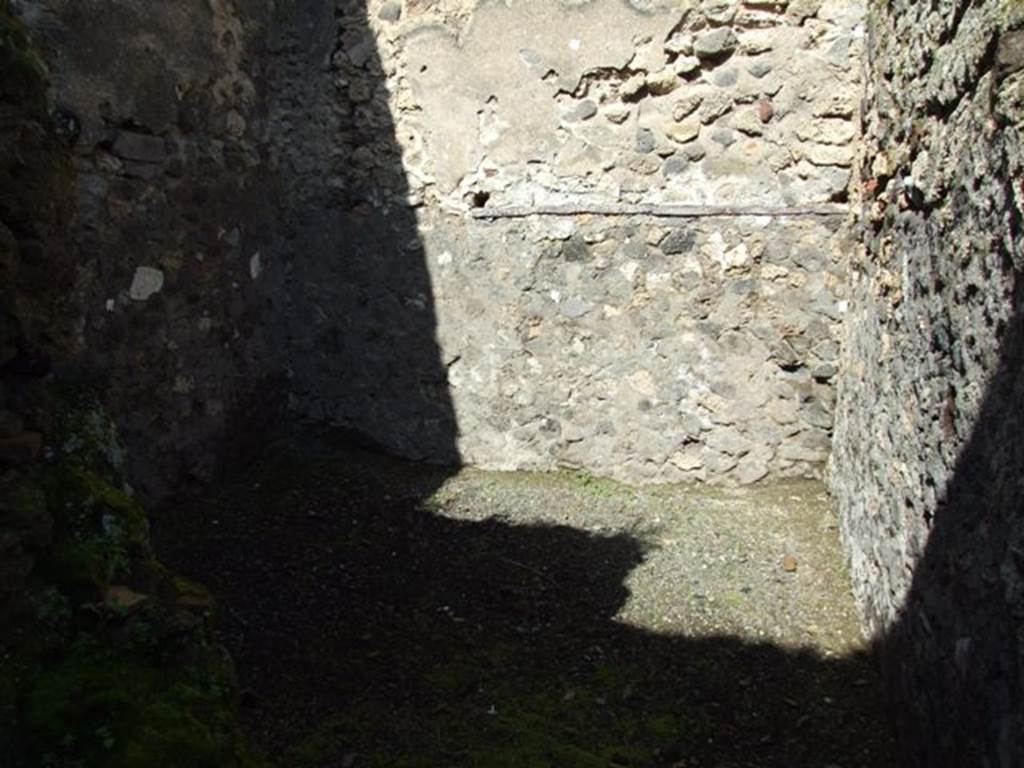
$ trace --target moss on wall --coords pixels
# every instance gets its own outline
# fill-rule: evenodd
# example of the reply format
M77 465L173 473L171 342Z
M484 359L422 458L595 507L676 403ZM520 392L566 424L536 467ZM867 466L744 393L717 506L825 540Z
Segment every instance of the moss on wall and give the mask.
M73 176L68 147L58 131L50 99L48 72L22 24L13 17L6 5L0 5L0 278L5 289L0 291L0 346L16 341L23 346L29 339L34 346L65 348L69 326L61 317L66 291L70 286L73 270L63 247L64 228L69 214Z
M13 766L63 766L117 768L149 766L215 767L263 765L248 749L235 718L235 684L231 659L211 638L208 621L214 602L202 587L176 576L155 559L149 544L147 512L123 487L106 457L121 455L114 428L106 414L87 397L72 398L64 393L56 421L64 428L53 437L61 448L51 461L25 474L17 494L25 515L53 517L52 542L43 551L30 588L31 596L3 647L8 660L0 673L0 694L12 703L0 738L12 742Z
M73 383L49 384L40 374L50 367L35 359L60 359L68 353L71 325L62 314L71 272L62 244L72 178L68 147L58 131L50 103L47 70L6 2L0 2L0 407L45 434L47 450L43 461L0 469L0 539L4 544L0 604L5 630L0 640L0 753L6 766L126 767L131 766L253 766L261 763L248 752L235 718L234 681L230 659L212 640L207 620L213 600L199 587L177 578L154 558L149 542L147 513L125 486L123 453L113 423L96 399ZM7 382L12 354L21 361L11 373L19 380Z

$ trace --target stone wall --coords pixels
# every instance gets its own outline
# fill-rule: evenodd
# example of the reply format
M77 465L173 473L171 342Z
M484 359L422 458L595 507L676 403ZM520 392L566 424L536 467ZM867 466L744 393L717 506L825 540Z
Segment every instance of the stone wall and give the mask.
M1024 764L1024 698L1021 693L1024 648L1024 529L1022 525L1024 394L1021 274L1024 264L1021 121L1024 117L1024 21L1019 3L932 3L897 2L873 5L869 38L870 77L864 122L865 150L859 167L864 195L861 227L865 246L853 261L831 478L839 506L857 594L871 631L881 643L891 689L922 766L1014 766Z
M20 597L40 552L49 544L53 522L27 478L28 469L42 454L44 433L50 430L53 419L43 381L53 365L51 361L66 349L68 327L63 298L71 283L63 237L67 218L71 179L66 145L49 111L46 71L24 28L10 15L5 3L0 2L0 153L0 620L7 622L11 600Z
M1006 1L871 4L866 97L859 122L863 6L839 0L475 2L468 0L244 0L186 4L99 0L19 0L8 4L37 37L43 56L28 55L18 25L4 23L1 54L16 57L0 87L0 458L6 467L38 457L47 414L37 379L47 374L103 389L135 463L129 475L153 497L210 477L229 452L297 419L331 423L402 456L507 468L573 466L626 479L744 482L817 470L833 443L832 476L857 592L924 764L1010 766L1022 763L1023 536L1019 520L1022 470L1021 155L1024 43L1019 3ZM23 564L30 533L2 540L10 563ZM858 232L848 232L844 212L852 185L859 210ZM41 94L49 67L53 104Z
M405 183L398 192L378 181L393 162L370 145L351 147L351 174L372 189L371 210L414 212L430 290L419 296L406 291L389 261L353 277L318 281L319 305L339 307L346 349L308 351L294 401L298 409L345 425L400 453L439 459L452 449L421 428L405 400L425 385L397 369L384 381L362 361L388 357L393 347L380 307L352 300L358 295L391 294L394 307L420 306L435 314L442 378L428 385L448 391L457 421L455 448L468 463L504 469L574 466L632 481L718 480L748 482L770 475L813 473L826 456L831 428L838 331L845 307L843 207L850 179L859 77L861 7L856 3L627 3L611 0L567 4L527 0L511 4L370 2L365 34L342 34L332 63L357 110L393 114ZM833 216L669 218L652 215L601 215L593 211L659 210L672 205L825 207ZM513 207L526 215L540 205L573 214L490 220Z
M282 427L292 389L302 389L314 361L338 356L367 382L392 382L391 370L402 371L399 394L381 398L368 412L385 412L437 446L449 441L450 410L441 391L419 397L420 381L439 382L429 302L393 308L398 295L429 296L412 212L373 209L368 203L384 188L403 196L404 183L386 104L354 106L330 61L338 39L366 27L362 3L352 3L351 13L318 0L281 4L257 0L186 5L67 0L21 0L14 7L36 36L52 73L55 104L69 127L77 182L71 251L77 274L71 305L77 314L74 365L66 375L106 389L106 405L116 417L133 460L132 479L152 498L207 481L222 467ZM386 286L374 278L371 295L344 294L342 307L319 301L323 287L344 291L368 271L391 278ZM374 186L362 183L351 155L354 146L372 152L376 160ZM372 326L390 340L384 358L372 358L359 339ZM338 320L356 306L369 307L370 317L356 330ZM334 392L346 392L350 376L327 383ZM371 48L363 62L379 60Z
M53 74L55 100L72 133L77 185L72 241L79 375L104 384L145 490L154 495L213 476L224 450L287 420L327 421L400 456L505 468L575 466L629 480L756 480L769 475L816 473L828 452L839 329L847 299L841 260L848 243L842 228L855 138L862 7L846 2L563 3L387 2L219 2L183 7L97 0L20 0L14 5L39 39ZM565 215L488 221L492 211L537 206L644 206L655 215ZM786 208L786 216L663 217L656 213L670 204Z
M176 4L41 1L28 0L11 4L32 31L52 75L54 104L73 153L75 184L70 256L76 272L68 299L74 313L72 348L59 376L101 388L133 451L133 478L156 496L189 479L209 479L232 415L240 412L279 368L266 338L267 297L255 277L258 252L274 237L274 194L258 145L261 98L251 78L258 18L243 23L232 3Z

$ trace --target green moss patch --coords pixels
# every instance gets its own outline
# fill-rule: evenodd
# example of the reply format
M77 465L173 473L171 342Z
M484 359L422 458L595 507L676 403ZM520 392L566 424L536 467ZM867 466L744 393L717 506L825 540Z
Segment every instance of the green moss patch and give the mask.
M148 525L145 513L137 502L119 490L93 471L66 462L46 469L42 479L47 505L55 518L54 546L42 561L42 573L57 585L64 587L93 587L100 592L117 578L125 578L132 570L132 560L144 562L151 559L148 542Z
M48 80L45 66L32 46L24 27L12 17L5 4L0 6L0 70L5 74L0 80L0 99L19 103L29 110L42 114L46 113L46 92Z
M197 768L256 765L245 753L234 729L233 715L221 680L209 669L193 669L191 676L142 660L94 652L80 658L73 655L41 673L28 696L26 724L32 751L41 756L44 764L72 758L82 765L121 768L137 766L193 766Z
M257 768L265 763L249 751L236 719L235 682L231 660L213 640L204 616L214 602L206 589L164 567L151 552L147 511L126 491L118 471L120 450L112 423L98 406L90 404L83 410L63 400L66 410L57 417L61 428L53 441L63 447L56 461L39 466L16 487L4 506L23 519L52 517L52 542L40 555L35 575L33 612L19 617L11 632L0 638L0 695L8 708L0 712L9 728L0 728L0 736L13 747L4 764L17 768Z

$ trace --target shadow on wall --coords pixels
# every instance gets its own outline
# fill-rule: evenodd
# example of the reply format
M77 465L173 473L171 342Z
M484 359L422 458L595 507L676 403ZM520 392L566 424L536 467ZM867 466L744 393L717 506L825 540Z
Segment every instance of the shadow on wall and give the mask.
M704 641L649 636L623 628L611 620L624 597L622 582L641 557L634 541L596 541L579 532L461 525L385 505L374 518L387 534L367 551L365 580L345 582L352 595L312 596L298 617L326 617L306 638L278 639L305 660L308 684L361 678L385 692L382 701L354 687L343 695L368 698L369 711L339 719L335 735L359 732L347 717L387 718L397 730L376 732L385 740L410 738L403 728L451 727L444 713L433 719L414 714L424 677L434 674L472 700L489 686L452 668L460 654L490 653L495 681L517 676L534 682L513 698L570 686L575 671L567 655L594 673L590 641L628 665L658 660L659 668L638 673L655 696L673 700L699 721L715 745L683 750L713 760L737 759L757 746L744 740L763 729L774 747L787 744L798 717L788 717L787 686L773 677L781 668L808 691L851 685L864 660L827 662L725 637ZM308 67L324 75L319 81L299 70L278 94L294 116L277 135L282 157L297 169L287 221L291 259L287 319L289 359L300 412L369 436L383 449L415 457L415 444L431 443L430 460L454 462L456 427L437 344L429 276L413 210L403 202L407 190L381 77L381 63L372 48L357 63L334 50L334 69L322 69L333 35L306 53ZM920 750L919 765L1015 765L1021 763L1024 588L1024 534L1020 520L1024 491L1024 386L1022 321L1019 310L1005 336L1000 364L935 518L903 615L880 643L889 678L917 725L907 726ZM316 694L295 702L282 687L267 691L255 709L294 706L315 721L331 710ZM578 596L593 592L583 577L593 559L618 562L614 577L598 589L608 603L581 608ZM451 636L435 628L425 596L448 605L466 624ZM346 35L368 35L362 2L345 5ZM296 5L309 28L334 29L320 3ZM356 674L342 662L333 674L319 665L327 658L362 654L367 672ZM355 628L361 627L362 647L338 649L325 639ZM493 564L498 553L548 576L525 576L512 566ZM381 633L398 645L394 653L373 657ZM375 558L395 557L400 552L405 566L382 571ZM243 659L243 672L263 674L266 662ZM282 746L271 722L281 716L266 712L269 743ZM733 720L738 712L758 725L745 729ZM783 749L757 764L781 764ZM487 738L514 739L514 726ZM383 607L386 617L364 610L371 602ZM494 581L478 577L485 560ZM522 626L534 626L535 639L523 638ZM608 715L618 723L629 705ZM565 717L562 706L541 716ZM715 671L692 677L702 664ZM269 602L281 584L268 585ZM494 600L512 603L493 612Z
M293 411L314 422L332 424L389 453L436 463L457 464L456 422L448 390L447 369L439 355L432 287L399 147L385 89L383 67L366 20L364 0L333 3L305 1L283 4L271 33L271 140L273 156L286 180L284 228L287 281L283 325Z
M861 735L854 721L840 725L834 744L821 745L823 731L804 736L800 701L787 691L815 691L840 701L863 672L864 659L825 661L731 638L696 640L652 636L625 628L611 620L625 596L623 581L642 556L635 540L600 540L577 531L456 523L415 511L415 500L385 504L386 487L370 485L371 490L334 492L370 500L352 518L378 530L378 537L348 539L365 547L350 571L324 584L315 574L336 572L338 551L309 551L310 563L288 560L288 531L274 529L279 552L238 550L237 557L265 558L271 567L254 603L224 582L229 601L252 613L233 625L243 679L261 679L250 705L267 746L278 750L299 732L294 721L335 722L324 739L342 755L367 739L404 747L429 742L463 760L466 739L515 744L539 719L565 719L567 729L590 727L572 719L582 712L602 711L619 728L630 710L645 712L635 728L654 729L664 706L686 721L665 727L691 740L679 746L664 738L666 765L672 752L743 764L744 756L762 750L749 764L810 764L823 753L841 765L853 750L840 736ZM336 49L332 12L323 3L303 2L281 12L291 15L272 44L276 64L272 138L286 181L287 282L286 345L298 412L367 436L386 451L416 456L415 445L433 445L425 459L454 462L456 426L436 341L430 282L403 171L372 41L357 62ZM880 643L890 682L899 688L922 765L1017 765L1022 759L1021 620L1024 613L1024 534L1020 523L1024 473L1024 335L1020 310L1004 337L1001 362L935 518L903 615ZM592 690L606 655L631 678L625 683L616 673L592 700L572 705L572 698L523 705L533 697ZM369 40L362 2L343 4L343 35ZM439 703L424 686L451 688L470 709L423 711ZM488 715L492 694L521 707L509 719ZM208 552L208 561L243 573L229 554ZM316 538L343 541L353 532L333 527ZM594 561L609 564L598 585L591 582ZM629 700L636 681L644 690L642 705ZM425 499L442 477L422 489Z
M226 547L222 538L192 535L188 555L211 572L193 571L225 593L243 680L257 680L248 701L262 740L271 747L331 716L342 765L350 734L366 734L402 748L421 739L458 751L470 726L498 746L553 720L569 723L583 712L664 745L664 765L693 754L718 765L846 765L875 703L858 693L865 660L827 661L733 638L685 639L644 634L612 621L626 594L623 581L642 556L638 543L623 537L597 538L572 530L452 522L415 508L445 477L440 471L426 479L415 499L390 500L388 484L361 480L359 489L318 481L333 499L370 499L344 516L298 526L307 509L268 505L266 521L247 507L237 530L251 538ZM383 67L368 32L363 1L279 3L267 25L259 67L268 89L261 128L264 195L236 197L231 183L209 185L162 170L166 145L152 141L154 130L116 114L100 117L96 146L81 150L77 163L97 163L82 184L105 190L101 215L120 232L116 250L97 236L97 253L160 255L159 231L219 232L217 216L246 205L276 220L242 233L239 254L206 252L233 261L240 274L214 275L213 259L172 272L170 252L162 263L168 280L160 297L106 318L104 286L91 297L92 338L103 339L94 367L120 376L120 413L136 451L187 456L215 417L210 401L218 393L247 418L230 377L242 391L269 366L282 368L294 415L329 422L387 451L439 462L457 462L456 425L438 345L430 280L383 86ZM1023 576L1021 510L1024 445L1021 315L1018 311L977 424L948 487L902 618L883 644L887 663L931 726L924 765L1020 764ZM219 156L203 143L186 143L197 168L216 163L224 179L243 173L244 157ZM193 329L208 300L204 279L229 285L208 304L220 333L214 343ZM450 690L472 709L424 712L425 685ZM201 386L206 367L218 371L207 390L167 394L183 369ZM489 713L493 689L513 703L543 697L503 719ZM104 263L98 273L129 278L136 265ZM629 719L638 689L649 717ZM238 7L260 18L268 4L247 0ZM577 765L623 764L614 754L597 764L576 753ZM229 283L238 278L261 287L231 292ZM366 42L337 46L339 19L343 35ZM180 209L197 213L197 221L163 214ZM247 360L235 366L224 364L229 349ZM598 694L574 705L575 689ZM821 708L825 695L848 708ZM604 657L613 657L612 673L601 672ZM136 215L125 201L151 206ZM261 338L248 331L266 322ZM372 533L354 534L352 521Z
M217 501L168 514L157 534L167 560L213 588L225 603L224 638L237 662L249 732L272 757L289 766L622 766L804 766L893 764L869 660L863 655L837 661L732 637L684 638L644 632L614 619L629 594L625 580L643 559L643 544L629 535L598 536L563 526L515 526L495 520L455 521L420 508L448 475L444 469L419 468L414 479L395 479L409 468L396 464L378 476L355 455L321 463L312 440L297 465L258 470ZM415 446L430 442L429 461L454 463L456 426L437 343L430 282L389 114L379 59L368 36L363 1L337 4L347 51L361 37L367 42L356 62L336 44L335 4L305 0L282 5L268 35L271 157L281 179L284 271L282 330L295 412L317 422L327 422L385 451L416 457Z
M31 29L50 67L58 110L73 148L76 210L71 233L71 260L79 270L73 296L78 354L73 362L59 361L65 380L91 382L118 423L128 449L133 485L151 501L210 482L229 466L246 462L271 433L302 419L325 420L373 440L385 450L440 462L456 463L455 424L437 344L431 289L386 97L381 64L367 31L364 2L213 0L206 4L152 4L143 0L18 0L12 5ZM358 61L340 52L339 37L365 39Z
M1002 768L1024 765L1024 577L1024 311L1024 276L1017 270L1011 322L1004 332L998 367L989 381L979 416L961 452L942 498L937 502L926 549L915 570L902 615L879 643L886 676L901 707L902 719L921 766L988 766ZM1021 237L1019 222L1014 222L1015 238Z

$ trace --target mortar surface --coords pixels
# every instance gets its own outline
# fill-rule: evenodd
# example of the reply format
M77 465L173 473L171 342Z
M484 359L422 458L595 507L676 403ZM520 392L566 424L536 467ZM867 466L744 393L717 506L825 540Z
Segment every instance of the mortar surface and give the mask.
M283 766L875 766L895 763L888 727L881 716L878 682L860 636L827 497L819 483L797 481L732 491L678 487L634 488L583 475L447 471L345 450L311 456L287 451L215 495L168 514L156 533L165 560L211 586L220 597L222 639L239 666L244 715L255 741Z

